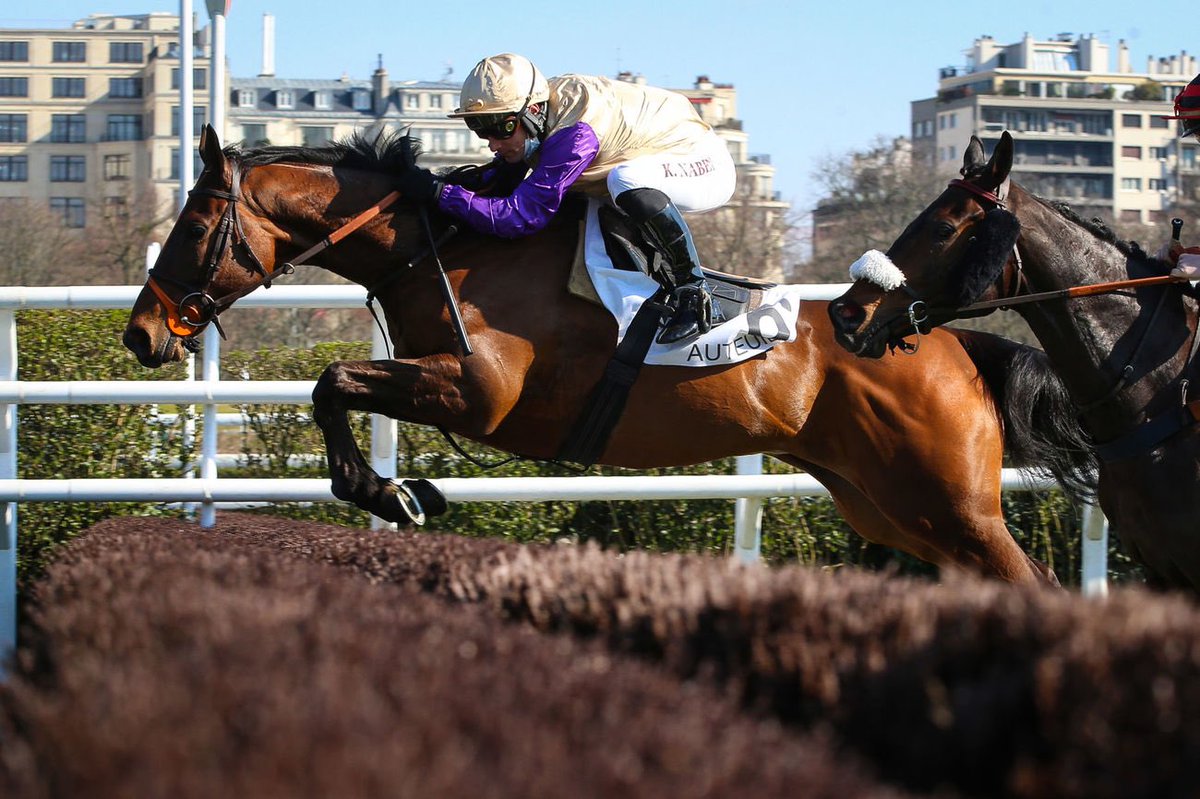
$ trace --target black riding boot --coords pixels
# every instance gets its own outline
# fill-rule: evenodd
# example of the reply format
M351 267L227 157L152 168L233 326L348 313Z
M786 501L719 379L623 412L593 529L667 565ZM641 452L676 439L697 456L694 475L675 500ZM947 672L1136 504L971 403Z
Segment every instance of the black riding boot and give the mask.
M623 192L615 198L617 206L629 216L649 243L659 251L669 267L669 273L661 272L653 275L663 287L671 291L672 315L656 339L659 343L670 344L703 334L710 329L712 321L712 303L691 234L681 214L665 193L653 188L638 188Z

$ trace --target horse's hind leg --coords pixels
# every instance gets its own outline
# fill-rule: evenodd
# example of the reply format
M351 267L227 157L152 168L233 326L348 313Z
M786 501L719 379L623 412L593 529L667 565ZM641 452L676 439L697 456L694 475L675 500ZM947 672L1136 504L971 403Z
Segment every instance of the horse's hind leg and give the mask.
M896 493L894 487L873 497L832 471L790 456L781 456L781 460L808 471L828 489L842 515L858 534L872 542L904 551L943 568L955 568L1016 583L1037 583L1058 586L1058 580L1050 569L1028 557L1011 536L1001 516L970 510L975 506L967 492L948 483L927 486L920 494L923 509L915 515L907 503L894 503L879 497L893 497ZM993 490L997 497L1000 489L998 478Z
M372 469L354 438L348 417L350 411L381 413L395 418L435 425L444 422L461 402L461 395L452 379L458 374L453 367L437 370L402 361L344 361L331 364L319 378L313 393L313 417L324 436L331 479L332 494L388 521L407 523L417 521L413 495Z

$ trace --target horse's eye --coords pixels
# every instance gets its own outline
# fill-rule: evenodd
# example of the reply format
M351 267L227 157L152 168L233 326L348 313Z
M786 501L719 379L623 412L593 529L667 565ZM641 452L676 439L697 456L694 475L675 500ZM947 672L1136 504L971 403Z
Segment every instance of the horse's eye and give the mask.
M201 224L197 223L190 226L189 231L191 237L198 240L203 238L207 232L207 228Z
M939 223L935 226L934 233L938 241L946 241L955 234L957 228L945 221Z

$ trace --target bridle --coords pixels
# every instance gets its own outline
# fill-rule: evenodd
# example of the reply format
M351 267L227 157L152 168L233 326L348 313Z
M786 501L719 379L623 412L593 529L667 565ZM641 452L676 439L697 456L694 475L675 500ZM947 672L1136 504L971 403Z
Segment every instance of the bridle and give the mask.
M1189 380L1184 375L1200 349L1200 324L1198 322L1187 357L1175 381L1179 387L1179 403L1145 420L1114 440L1096 444L1097 454L1106 461L1127 457L1147 450L1176 432L1200 419L1200 400L1188 401ZM1023 304L1091 296L1152 286L1179 285L1187 287L1188 278L1165 275L1114 281L1018 295L1022 284L1029 286L1023 275L1019 250L1015 242L1013 249L1017 273L1017 289L1011 295L974 303L960 308L926 310L922 304L923 322L935 315L950 320L982 315L998 309ZM1111 401L1135 382L1135 364L1146 343L1169 293L1164 291L1160 296L1129 355L1112 384L1098 398L1077 404L1080 414L1092 412ZM953 180L949 185L969 192L999 208L1005 207L1003 194L990 192L965 180ZM914 317L914 307L923 301L915 300L908 310L910 319ZM915 296L910 287L905 286L910 296ZM922 331L913 325L919 336ZM1177 222L1175 230L1177 237L1179 226Z
M269 288L276 277L293 273L296 263L302 264L314 255L332 246L394 203L401 195L394 190L365 211L356 216L294 259L268 271L256 254L242 227L238 207L241 197L242 170L239 161L230 159L231 170L230 191L205 187L193 188L188 196L207 196L227 201L227 205L218 221L215 234L211 237L202 272L204 281L198 286L162 273L157 266L150 268L147 283L166 310L168 329L191 349L195 346L195 338L209 323L213 324L223 339L225 335L217 316L235 302L260 287ZM217 298L212 297L209 290L227 250L236 252L239 247L261 280ZM185 292L180 300L174 301L162 286L164 282Z

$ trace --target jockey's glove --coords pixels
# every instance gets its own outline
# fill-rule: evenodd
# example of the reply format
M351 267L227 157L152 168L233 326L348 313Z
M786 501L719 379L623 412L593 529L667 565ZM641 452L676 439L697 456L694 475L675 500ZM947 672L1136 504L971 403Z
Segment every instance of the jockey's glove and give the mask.
M419 167L412 167L400 173L397 179L397 186L404 198L419 202L430 203L435 203L440 196L443 186L436 178L430 170Z

